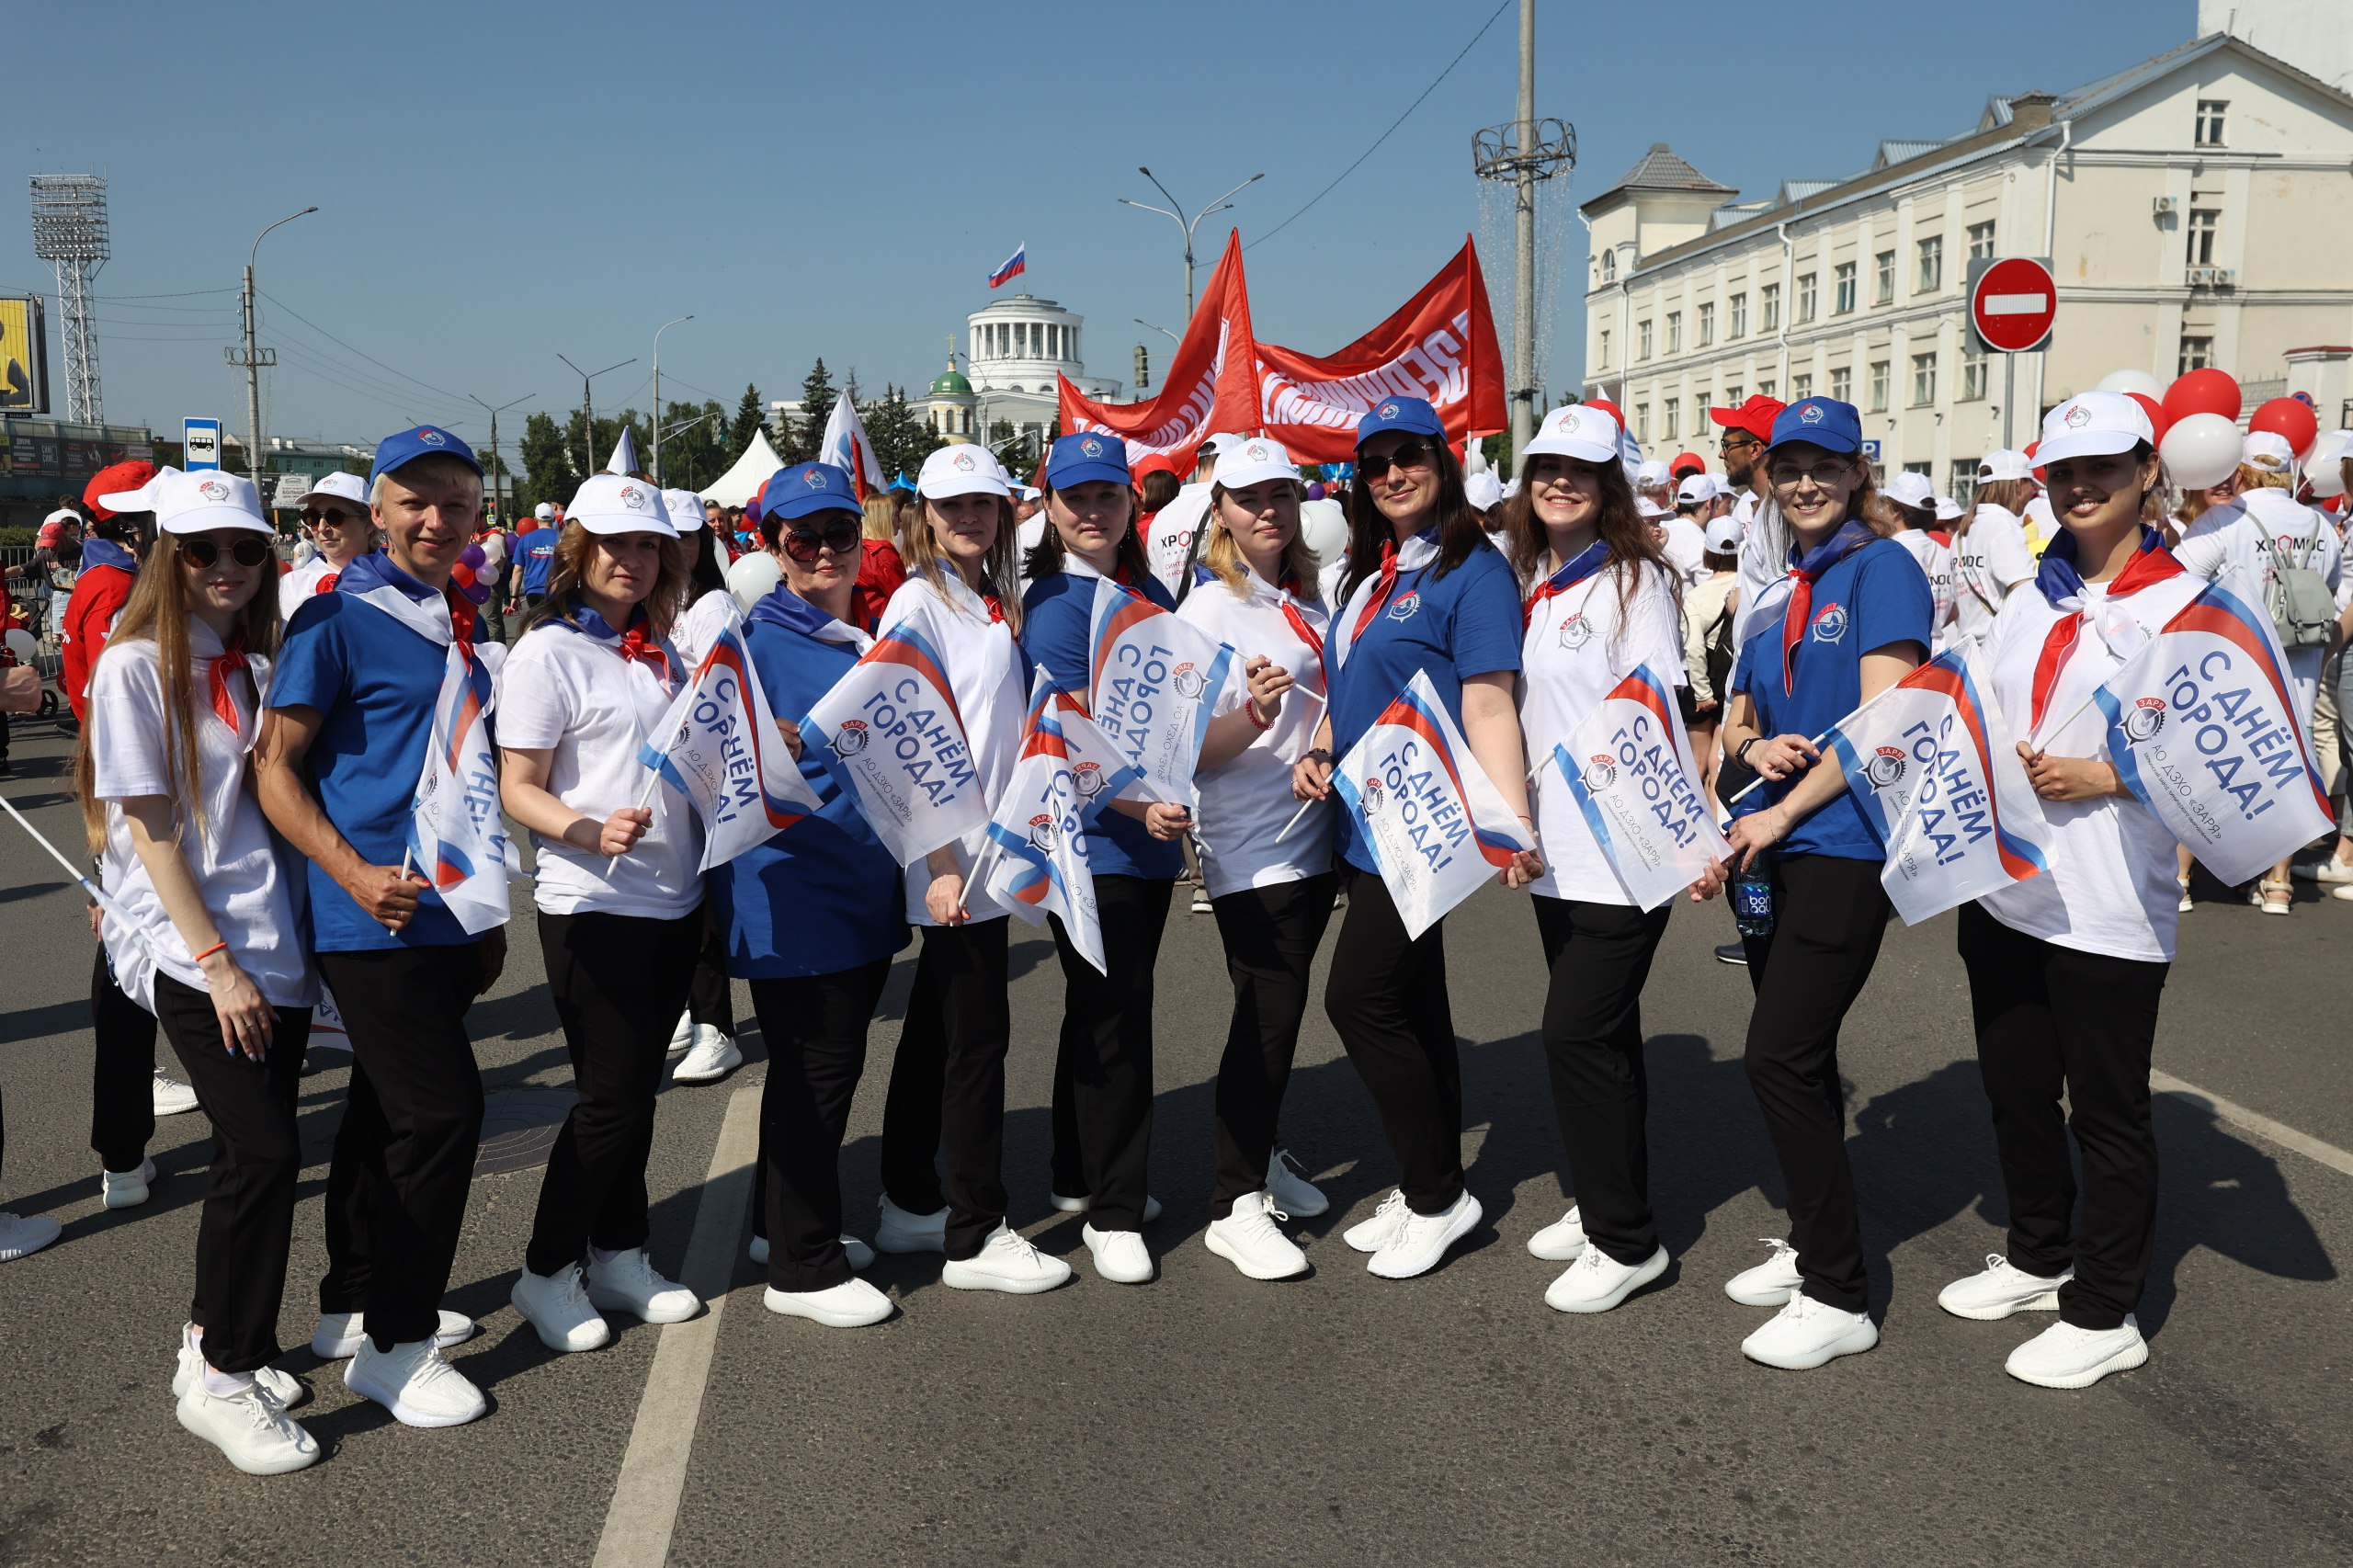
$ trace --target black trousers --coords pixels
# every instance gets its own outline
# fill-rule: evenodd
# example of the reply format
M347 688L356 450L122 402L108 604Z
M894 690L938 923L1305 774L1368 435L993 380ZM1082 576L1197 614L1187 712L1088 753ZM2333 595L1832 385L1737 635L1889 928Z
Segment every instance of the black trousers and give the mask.
M796 1293L831 1289L853 1278L840 1238L844 1229L838 1160L853 1097L864 1070L868 1030L890 973L892 960L886 956L854 969L814 976L751 980L749 991L770 1058L762 1099L759 1149L753 1199L752 1233L770 1242L769 1284L779 1290Z
M946 1256L971 1259L1005 1219L1007 1199L1003 1176L1005 1063L1010 1035L1008 984L1008 916L949 927L926 926L886 1097L881 1161L883 1189L898 1208L917 1215L947 1209Z
M203 1329L203 1354L210 1367L225 1373L251 1372L281 1354L277 1331L290 1257L291 1224L303 1155L296 1119L299 1085L311 1017L310 1009L277 1009L268 1056L261 1062L226 1048L210 994L159 972L154 981L155 1014L214 1131L208 1189L200 1216L190 1321Z
M1804 1294L1844 1311L1861 1312L1868 1303L1857 1198L1847 1150L1846 1113L1836 1058L1839 1027L1870 975L1884 933L1890 907L1879 880L1881 861L1802 855L1775 861L1776 927L1766 938L1744 938L1756 1000L1746 1040L1745 1066L1780 1165Z
M324 1233L330 1265L319 1289L322 1312L364 1312L368 1335L380 1351L433 1335L462 1226L483 1117L484 1094L462 1017L482 986L483 967L478 941L454 945L319 953L319 967L345 1018L353 1062L345 1113L335 1139L325 1199Z
M1049 918L1065 983L1064 1012L1059 1034L1055 1075L1051 1176L1055 1191L1067 1196L1091 1195L1088 1222L1100 1231L1141 1231L1146 1197L1154 1102L1154 971L1175 881L1109 874L1094 878L1106 971L1100 972L1075 949L1059 917Z
M154 1131L153 1082L157 1019L119 988L104 946L99 946L94 961L90 994L94 1042L91 1146L107 1170L124 1172L139 1169Z
M1348 903L1325 983L1325 1012L1378 1108L1408 1205L1418 1214L1437 1214L1452 1206L1465 1190L1461 1155L1461 1069L1447 987L1442 920L1411 941L1381 876L1344 865L1340 873Z
M2090 1330L2113 1329L2138 1305L2151 1267L2159 1174L2149 1078L2159 1004L2170 965L2071 950L2004 926L1972 902L1960 912L1959 950L1969 973L1981 1074L1988 1095L2011 1217L2007 1245L2010 1262L2029 1273L2052 1278L2074 1266L2075 1278L2059 1290L2062 1321ZM2084 1165L2081 1226L2071 1224L2078 1192L2067 1143L2070 1125Z
M1650 1199L1646 1131L1648 1090L1639 1000L1674 906L1672 901L1647 914L1634 906L1540 897L1532 900L1550 978L1543 1016L1542 1035L1557 1119L1575 1199L1588 1241L1615 1261L1633 1267L1646 1261L1660 1246Z
M1278 1121L1309 998L1311 966L1331 916L1337 874L1329 871L1299 881L1237 891L1212 900L1235 1001L1216 1083L1214 1218L1227 1218L1234 1199L1265 1188L1277 1135Z
M719 930L710 906L706 903L704 931L688 999L688 1009L694 1024L713 1026L732 1037L735 1032L732 986L726 968L726 953L723 934Z
M551 994L565 1039L578 1096L550 1153L525 1262L532 1273L546 1277L582 1260L587 1245L619 1252L643 1246L650 1234L645 1176L666 1048L685 1000L705 933L702 910L665 920L598 912L537 915Z

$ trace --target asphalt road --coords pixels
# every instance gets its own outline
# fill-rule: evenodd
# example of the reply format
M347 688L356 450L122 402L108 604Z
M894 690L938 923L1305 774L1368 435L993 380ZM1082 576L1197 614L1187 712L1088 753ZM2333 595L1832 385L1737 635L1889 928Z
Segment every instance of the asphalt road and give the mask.
M1205 1250L1213 1068L1229 1001L1212 922L1173 911L1160 979L1154 1283L1139 1290L1095 1278L1073 1220L1047 1209L1047 1103L1059 973L1042 936L1017 940L1006 1162L1016 1223L1078 1270L1067 1289L1025 1299L943 1290L937 1259L883 1257L872 1275L903 1309L882 1326L842 1332L770 1315L706 1184L731 1097L760 1082L760 1051L728 1084L665 1090L652 1170L656 1260L676 1273L699 1223L736 1264L699 1405L666 1358L645 1453L687 1460L667 1557L674 1563L1533 1562L2303 1563L2353 1561L2353 1306L2334 1258L2353 1244L2353 1176L2246 1131L2185 1093L2159 1098L2165 1181L2145 1368L2078 1394L2035 1391L2003 1375L2006 1353L2048 1320L1965 1324L1935 1309L1935 1290L2000 1246L2003 1207L1949 919L1894 933L1847 1030L1845 1065L1881 1347L1809 1374L1748 1365L1736 1345L1766 1314L1726 1301L1719 1286L1781 1232L1779 1183L1737 1056L1749 1003L1745 975L1708 957L1731 923L1721 908L1677 913L1647 994L1655 1195L1674 1268L1612 1314L1564 1318L1540 1299L1555 1271L1521 1245L1566 1204L1536 1027L1543 986L1531 915L1518 897L1490 890L1449 922L1449 970L1465 1066L1471 1182L1489 1221L1441 1270L1410 1283L1376 1280L1338 1240L1394 1177L1370 1101L1319 1013L1308 1023L1284 1131L1335 1203L1301 1230L1315 1273L1297 1283L1251 1283ZM0 1269L0 1563L587 1563L597 1557L664 1330L631 1324L601 1353L555 1358L506 1304L540 1181L536 1168L476 1180L450 1301L486 1328L454 1358L494 1400L489 1419L448 1432L402 1429L299 1348L283 1361L317 1392L303 1415L328 1452L313 1471L267 1482L241 1476L176 1425L168 1389L210 1142L200 1112L159 1125L155 1199L139 1210L102 1210L87 1130L86 937L77 895L12 825L0 825L0 1079L9 1131L0 1205L63 1221L60 1244ZM2341 1149L2353 1148L2344 983L2353 910L2303 891L2290 921L2218 901L2192 915L2166 999L2158 1064L2177 1078ZM469 1019L489 1088L563 1088L569 1077L528 918L501 983ZM306 1170L281 1336L306 1345L323 1260L318 1202L347 1074L331 1069L304 1080ZM852 1228L871 1231L881 1101L911 954L878 1020L844 1164ZM62 843L76 835L62 744L39 724L20 731L9 797Z

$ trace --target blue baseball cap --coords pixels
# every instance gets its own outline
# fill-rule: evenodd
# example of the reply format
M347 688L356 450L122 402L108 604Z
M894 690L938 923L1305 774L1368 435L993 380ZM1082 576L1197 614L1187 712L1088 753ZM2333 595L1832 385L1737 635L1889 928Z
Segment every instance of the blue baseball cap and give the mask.
M1434 407L1423 399L1409 397L1385 398L1364 415L1358 426L1356 442L1359 448L1373 436L1388 431L1416 433L1444 440L1447 433Z
M471 448L452 433L426 424L381 439L376 448L369 477L371 487L374 480L425 455L445 453L458 457L479 475L483 470Z
M780 470L765 483L757 500L761 516L788 519L830 510L862 511L849 472L836 465L811 461Z
M1861 440L1858 410L1850 403L1826 398L1807 397L1787 406L1773 421L1768 446L1777 447L1788 442L1803 442L1836 453L1853 453L1859 450Z
M1103 481L1125 486L1133 483L1124 441L1116 435L1089 431L1063 436L1052 443L1046 464L1046 486L1058 491L1088 482Z

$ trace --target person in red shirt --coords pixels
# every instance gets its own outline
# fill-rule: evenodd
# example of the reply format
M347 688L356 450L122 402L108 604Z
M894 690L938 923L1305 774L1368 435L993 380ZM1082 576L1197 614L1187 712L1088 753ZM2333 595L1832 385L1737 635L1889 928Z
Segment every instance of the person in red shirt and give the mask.
M152 514L117 513L102 504L99 497L140 490L154 477L155 468L152 462L132 460L109 466L92 477L82 498L91 519L79 571L63 621L61 684L77 723L85 719L85 694L91 669L130 592L138 569L138 549L152 531Z

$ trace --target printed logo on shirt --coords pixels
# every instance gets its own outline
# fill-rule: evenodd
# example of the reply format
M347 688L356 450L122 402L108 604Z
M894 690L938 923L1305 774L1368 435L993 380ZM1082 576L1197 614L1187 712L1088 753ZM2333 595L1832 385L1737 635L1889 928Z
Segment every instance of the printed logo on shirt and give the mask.
M1378 814L1384 802L1384 789L1380 778L1376 775L1368 777L1363 780L1360 791L1360 807L1362 814L1369 820Z
M1617 777L1618 767L1614 759L1606 754L1597 754L1590 757L1581 775L1581 781L1589 792L1598 793L1608 789Z
M1573 651L1582 648L1593 636L1592 627L1581 611L1565 619L1560 628L1560 644L1563 649Z
M1816 642L1836 642L1842 639L1847 625L1847 613L1844 607L1835 602L1825 607L1812 621L1812 636Z
M867 724L863 721L850 720L845 722L835 733L831 744L838 757L847 758L862 751L869 743L870 736Z
M1412 619L1420 607L1420 595L1417 590L1404 594L1392 605L1387 612L1388 618L1401 622Z
M1908 759L1901 747L1881 746L1865 765L1866 778L1875 790L1883 791L1900 783L1907 768Z
M2164 727L2166 718L2164 699L2156 697L2143 697L2124 715L2122 727L2129 742L2136 746L2156 736Z
M1190 662L1176 665L1171 682L1179 696L1188 699L1198 699L1205 687L1205 677Z
M1028 838L1029 843L1040 851L1051 856L1057 851L1059 829L1051 813L1040 813L1029 819Z

